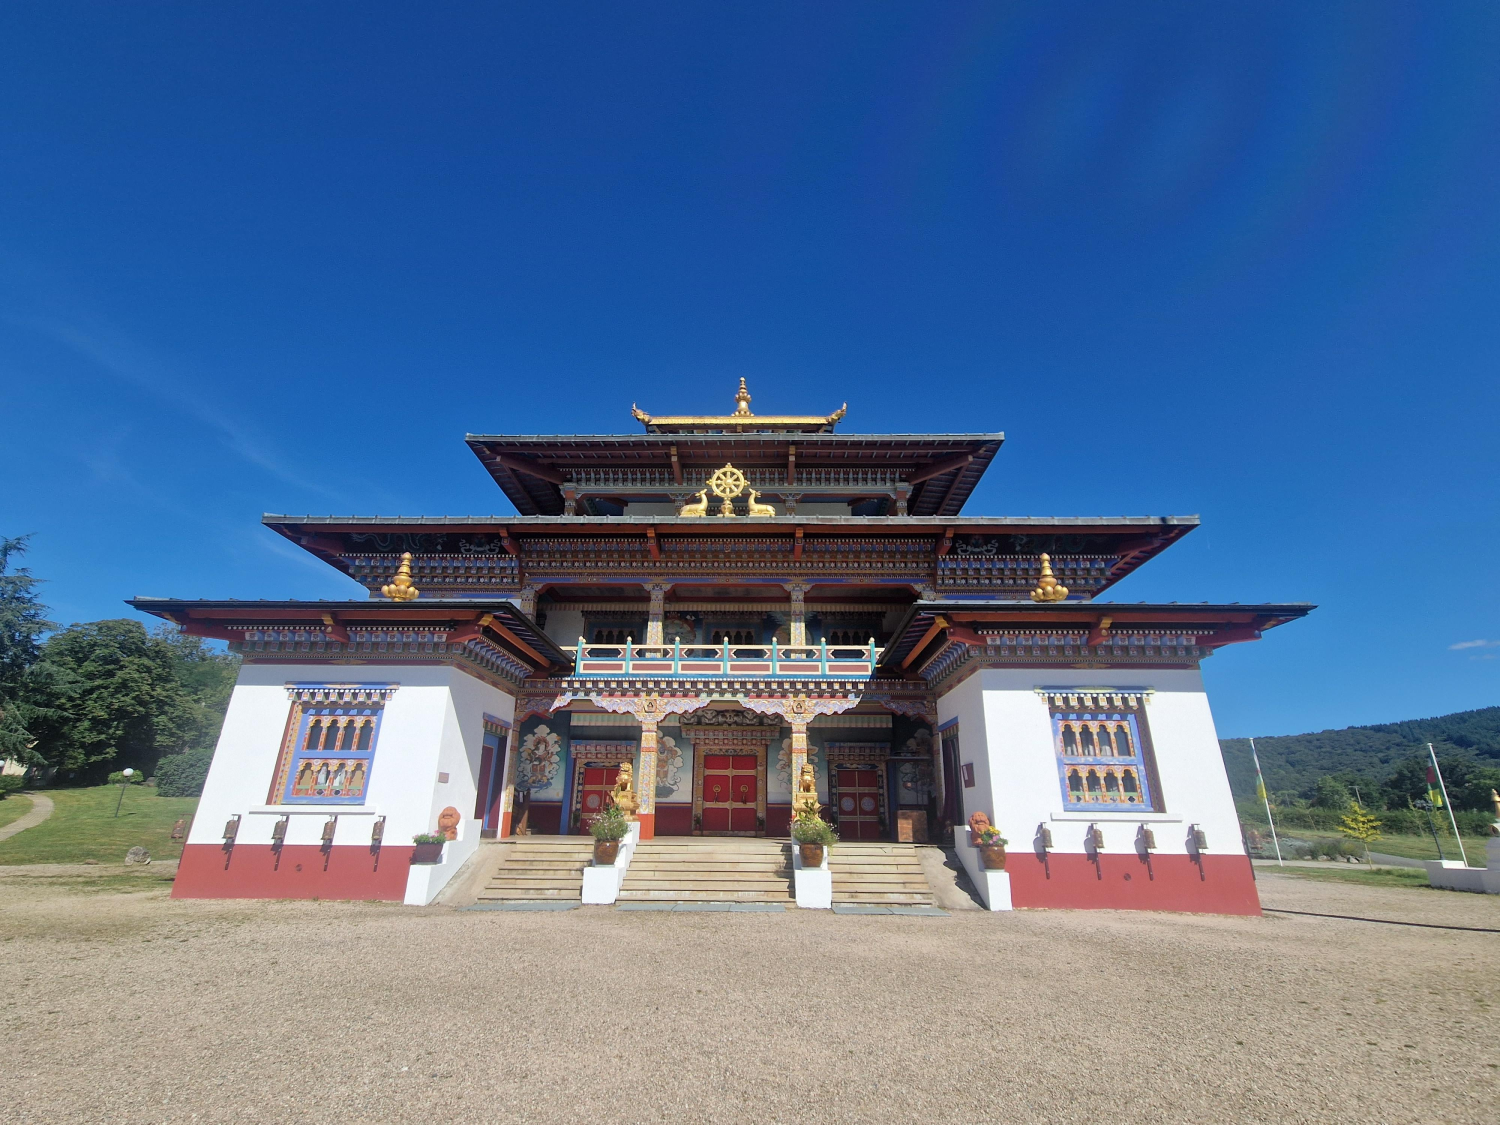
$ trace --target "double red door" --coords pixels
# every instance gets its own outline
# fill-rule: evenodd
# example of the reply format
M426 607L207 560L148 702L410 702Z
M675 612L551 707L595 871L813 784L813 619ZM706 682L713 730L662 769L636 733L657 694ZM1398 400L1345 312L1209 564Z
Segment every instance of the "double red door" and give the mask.
M577 822L574 826L573 832L587 834L591 820L603 811L609 802L609 798L618 777L619 765L589 765L584 767L581 780Z
M759 829L758 812L758 759L756 754L705 754L703 761L702 804L701 829L706 833L755 834Z
M882 838L883 833L880 822L883 800L878 769L841 767L836 770L836 801L839 836L847 840L873 840Z

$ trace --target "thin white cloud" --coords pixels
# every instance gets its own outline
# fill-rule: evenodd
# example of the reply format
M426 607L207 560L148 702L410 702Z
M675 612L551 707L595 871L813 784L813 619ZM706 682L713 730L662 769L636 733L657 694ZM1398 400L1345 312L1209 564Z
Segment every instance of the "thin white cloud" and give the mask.
M1500 640L1476 639L1461 642L1450 645L1449 650L1454 651L1481 648L1500 647Z
M315 482L306 480L272 454L271 444L265 437L231 417L184 386L183 381L173 375L168 364L100 325L87 329L54 318L38 317L25 321L34 330L88 359L108 374L166 402L218 432L228 450L287 484L342 502L339 494Z

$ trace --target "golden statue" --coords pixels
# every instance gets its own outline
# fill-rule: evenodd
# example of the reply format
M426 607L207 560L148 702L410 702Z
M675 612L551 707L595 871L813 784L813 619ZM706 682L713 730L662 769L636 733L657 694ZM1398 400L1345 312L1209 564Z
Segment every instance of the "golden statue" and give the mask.
M706 517L707 509L706 489L697 493L698 498L696 502L684 504L678 515L685 518Z
M1038 587L1031 591L1031 600L1041 603L1059 602L1066 599L1069 592L1067 588L1060 585L1053 573L1050 563L1050 556L1043 552L1040 556L1041 572Z
M798 784L794 793L792 803L793 817L810 816L815 817L819 815L820 805L817 797L815 768L810 764L803 763L799 772Z
M747 484L745 474L728 462L724 467L715 471L708 479L708 488L722 500L720 511L721 516L731 516L735 515L732 499L742 494L745 490Z
M610 802L621 811L627 819L634 819L640 802L634 793L633 774L633 767L628 761L620 764L616 782L610 796Z
M382 587L381 593L391 600L401 602L413 600L419 596L419 590L413 586L411 572L412 553L408 552L402 554L399 568L391 583Z
M747 489L747 497L747 515L751 517L772 517L776 515L776 511L773 505L758 503L759 493L753 489Z

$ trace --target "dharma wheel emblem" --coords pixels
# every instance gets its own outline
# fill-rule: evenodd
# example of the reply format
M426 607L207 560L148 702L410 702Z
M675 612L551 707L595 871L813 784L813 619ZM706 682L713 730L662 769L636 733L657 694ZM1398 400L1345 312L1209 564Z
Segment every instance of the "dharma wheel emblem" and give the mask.
M721 499L720 515L731 517L734 513L732 499L742 494L746 487L746 478L743 472L727 462L724 467L714 472L708 479L709 489Z

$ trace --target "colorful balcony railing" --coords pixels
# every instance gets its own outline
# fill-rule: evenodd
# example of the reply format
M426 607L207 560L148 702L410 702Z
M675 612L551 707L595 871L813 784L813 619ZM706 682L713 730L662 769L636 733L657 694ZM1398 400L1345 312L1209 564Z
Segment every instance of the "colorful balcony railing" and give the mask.
M581 638L573 652L575 659L574 676L590 678L625 676L647 678L764 678L851 679L872 677L881 651L872 641L866 646L829 646L826 642L805 646L757 645L687 645L679 643L657 646L627 644L587 643Z

